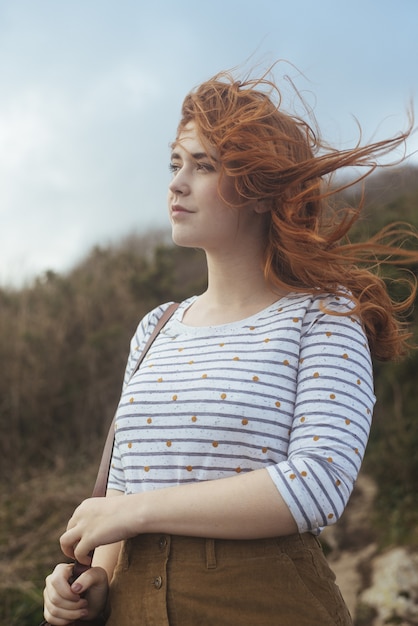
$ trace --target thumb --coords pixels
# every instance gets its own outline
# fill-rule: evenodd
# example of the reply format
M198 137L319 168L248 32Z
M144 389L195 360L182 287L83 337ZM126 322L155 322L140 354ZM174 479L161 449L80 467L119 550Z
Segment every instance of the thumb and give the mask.
M94 618L103 611L106 605L109 587L107 573L102 567L92 567L79 576L75 582L71 586L72 591L77 594L86 598L88 603L89 618L92 619Z
M76 593L81 594L85 593L94 587L105 587L107 590L108 584L108 579L106 571L103 568L95 566L87 569L82 573L72 582L71 587L72 591Z

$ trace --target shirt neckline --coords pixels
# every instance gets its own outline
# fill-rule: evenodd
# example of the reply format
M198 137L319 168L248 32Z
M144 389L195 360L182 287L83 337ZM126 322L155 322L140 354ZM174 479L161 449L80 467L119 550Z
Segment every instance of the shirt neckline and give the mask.
M201 331L210 330L214 332L226 330L239 327L250 326L256 322L265 314L271 312L275 309L283 307L287 302L290 299L296 295L300 296L301 294L296 294L291 292L281 297L271 304L252 315L248 317L224 324L205 326L195 326L189 325L183 322L183 316L185 312L197 298L199 296L192 296L181 303L177 311L173 320L184 332L197 333Z

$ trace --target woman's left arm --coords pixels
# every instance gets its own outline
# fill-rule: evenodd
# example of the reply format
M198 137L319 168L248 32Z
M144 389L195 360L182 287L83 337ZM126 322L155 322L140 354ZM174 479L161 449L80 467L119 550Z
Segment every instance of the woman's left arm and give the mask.
M266 470L261 469L232 477L183 485L115 498L99 498L86 500L76 509L61 540L62 551L70 558L76 558L83 563L89 563L89 552L99 546L114 543L143 533L163 533L201 537L232 539L250 539L291 534L297 532L297 526L291 513Z

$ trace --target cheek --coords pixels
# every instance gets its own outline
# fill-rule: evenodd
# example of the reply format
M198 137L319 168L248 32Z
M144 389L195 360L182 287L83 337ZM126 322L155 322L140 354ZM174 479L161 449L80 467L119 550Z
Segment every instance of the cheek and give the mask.
M225 178L222 182L220 189L220 192L225 201L231 206L243 208L252 203L252 201L244 199L237 191L235 185L235 180L231 178Z
M217 194L222 197L225 201L229 202L233 202L236 196L234 187L230 179L223 179L220 186L221 187L217 187Z

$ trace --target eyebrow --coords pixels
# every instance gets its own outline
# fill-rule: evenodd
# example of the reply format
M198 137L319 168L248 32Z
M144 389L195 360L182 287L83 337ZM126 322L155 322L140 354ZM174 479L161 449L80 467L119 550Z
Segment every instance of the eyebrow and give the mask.
M217 162L217 160L213 157L209 155L205 152L197 152L195 153L191 153L190 155L193 159L197 161L203 159L209 159L212 161ZM171 154L171 158L174 159L180 159L182 158L180 154L174 151Z

